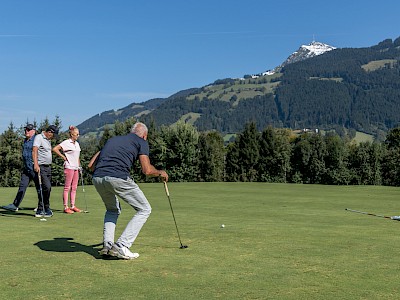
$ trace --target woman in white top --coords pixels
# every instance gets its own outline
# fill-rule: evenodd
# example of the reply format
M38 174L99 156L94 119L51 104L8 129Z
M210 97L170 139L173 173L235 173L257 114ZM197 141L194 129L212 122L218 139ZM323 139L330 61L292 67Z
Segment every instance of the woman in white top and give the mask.
M60 156L64 161L64 167L65 181L63 195L64 213L71 214L75 212L81 212L81 210L75 206L76 193L79 180L79 171L81 170L80 157L81 148L77 140L79 136L79 128L70 125L69 130L69 134L70 138L65 140L53 148L53 152ZM70 208L68 205L68 196L70 195Z

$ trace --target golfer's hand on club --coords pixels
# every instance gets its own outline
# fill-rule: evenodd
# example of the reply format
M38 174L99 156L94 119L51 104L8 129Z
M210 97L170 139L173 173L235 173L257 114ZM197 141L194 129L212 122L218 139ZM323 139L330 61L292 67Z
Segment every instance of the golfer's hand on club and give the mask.
M36 173L40 173L40 168L38 164L34 164L34 170Z
M161 181L167 182L168 180L168 174L163 170L158 171L160 172L159 177L163 180Z
M148 156L146 155L139 155L139 159L141 166L143 174L144 174L147 176L158 177L162 178L163 181L167 182L168 180L168 174L163 170L159 170L154 167L150 162L150 160Z

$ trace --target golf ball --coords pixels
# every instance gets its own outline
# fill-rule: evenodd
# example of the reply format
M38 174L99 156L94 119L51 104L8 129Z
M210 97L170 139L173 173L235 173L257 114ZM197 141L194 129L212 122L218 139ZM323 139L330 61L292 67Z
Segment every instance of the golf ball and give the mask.
M224 228L226 226L223 224L222 223L221 228Z

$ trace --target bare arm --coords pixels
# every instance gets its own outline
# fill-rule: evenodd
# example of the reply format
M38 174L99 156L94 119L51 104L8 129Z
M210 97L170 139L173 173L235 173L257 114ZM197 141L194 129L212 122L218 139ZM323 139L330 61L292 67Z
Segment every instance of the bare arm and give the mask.
M163 181L167 182L168 180L168 174L163 170L159 170L154 167L150 162L150 160L148 156L146 155L139 155L139 159L141 166L143 174L144 174L147 176L151 176L156 177L158 176L163 178Z
M62 150L62 147L60 145L56 145L58 146L53 147L52 151L55 153L65 161L67 161L67 157L63 154L62 154L60 150Z
M34 146L33 145L32 151L32 155L34 166L34 171L38 173L40 172L40 168L38 164L38 147Z
M100 151L98 151L98 152L94 154L94 155L90 160L88 164L88 167L91 172L93 172L96 164L97 159L100 153Z

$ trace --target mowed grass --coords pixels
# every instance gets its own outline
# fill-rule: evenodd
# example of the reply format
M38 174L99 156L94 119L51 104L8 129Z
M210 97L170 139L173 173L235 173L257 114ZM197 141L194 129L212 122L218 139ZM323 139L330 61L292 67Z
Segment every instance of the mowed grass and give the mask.
M69 215L62 214L61 187L53 188L51 203L55 216L44 223L32 216L37 201L34 189L30 187L18 215L0 209L1 277L3 299L386 299L398 297L400 277L400 222L346 211L347 208L387 215L400 214L400 189L391 187L369 186L331 186L253 183L169 183L170 195L183 244L187 244L189 248L181 250L164 186L160 184L139 184L152 204L153 212L132 248L140 257L133 261L101 259L96 252L101 248L104 207L93 186L85 186L85 195L79 187L77 204L84 209L86 196L89 213ZM122 214L116 229L118 235L132 215L132 209L122 202ZM11 203L17 188L1 188L0 205Z

